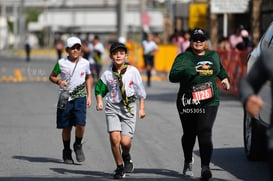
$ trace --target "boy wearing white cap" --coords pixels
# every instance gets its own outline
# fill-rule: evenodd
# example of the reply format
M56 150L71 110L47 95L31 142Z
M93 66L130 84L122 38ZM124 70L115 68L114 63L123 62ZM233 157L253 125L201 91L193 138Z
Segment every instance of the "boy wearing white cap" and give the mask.
M75 141L73 145L74 150L76 155L76 160L79 162L85 161L85 157L82 148L82 141L84 133L86 122L86 107L91 107L91 80L89 64L88 60L81 57L81 40L76 37L71 37L67 39L66 50L69 56L59 59L55 65L48 79L59 86L59 99L57 107L57 128L62 130L62 136L64 148L63 151L63 157L64 163L74 163L72 156L72 152L70 148L71 131L73 126L75 126ZM67 93L67 98L64 97L65 93Z

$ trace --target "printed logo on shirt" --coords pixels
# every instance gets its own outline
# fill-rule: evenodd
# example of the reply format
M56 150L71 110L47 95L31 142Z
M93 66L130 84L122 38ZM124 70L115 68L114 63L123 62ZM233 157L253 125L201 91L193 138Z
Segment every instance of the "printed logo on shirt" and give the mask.
M84 76L84 72L81 72L80 75L81 77Z
M116 84L117 80L116 82L116 79L111 79L113 80L109 80L109 82L111 85Z
M134 83L132 80L129 84L130 88Z
M65 73L66 75L70 75L70 70L66 70Z
M112 97L112 101L115 102L116 100L117 85L117 80L116 79L113 79L109 80L109 81L111 88L111 92L110 90Z
M213 74L213 70L212 67L213 63L209 61L201 61L199 62L198 62L195 68L198 73L203 76L211 75Z

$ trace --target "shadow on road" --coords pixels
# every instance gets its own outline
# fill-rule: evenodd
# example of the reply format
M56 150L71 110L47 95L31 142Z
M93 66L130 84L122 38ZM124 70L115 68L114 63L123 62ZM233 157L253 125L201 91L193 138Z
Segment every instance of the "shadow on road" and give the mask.
M269 180L269 174L267 166L267 163L262 161L258 162L248 161L246 157L244 152L244 148L240 147L241 148L217 148L213 150L213 154L211 163L221 168L222 169L216 171L219 171L224 170L228 172L241 180ZM199 152L200 151L194 151L194 153L200 157ZM245 163L247 162L248 164ZM216 169L211 169L214 170Z
M161 101L170 102L174 102L175 104L176 100L177 93L173 93L169 92L171 93L167 93L153 94L148 94L147 97L147 101Z
M63 163L63 161L59 159L50 158L44 157L38 157L22 156L13 156L14 159L23 160L25 160L31 162L43 162L58 163Z

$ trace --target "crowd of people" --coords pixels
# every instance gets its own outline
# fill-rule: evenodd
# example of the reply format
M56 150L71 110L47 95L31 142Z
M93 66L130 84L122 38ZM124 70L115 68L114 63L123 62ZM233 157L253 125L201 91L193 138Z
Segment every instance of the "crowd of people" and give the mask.
M223 37L219 40L218 45L218 50L226 50L228 51L233 50L237 50L244 51L245 50L250 52L254 47L254 42L253 44L252 39L247 30L247 29L244 28L244 26L240 25L233 34L232 34L228 37Z
M135 60L136 47L134 41L129 37L121 37L117 38L115 34L112 34L109 38L108 42L101 42L100 37L96 34L92 40L82 40L82 56L90 62L91 75L95 83L98 80L101 73L102 65L102 55L109 50L112 43L117 41L125 44L127 48L128 54L128 58L125 63L132 63L135 67L137 60ZM158 46L162 43L161 39L159 35L155 33L144 33L142 38L141 45L143 51L144 69L146 73L147 81L146 85L149 87L151 86L152 75L156 73L154 68L155 62L155 55L158 51ZM221 38L218 43L217 51L218 50L228 51L233 50L239 50L241 51L246 50L250 52L254 47L248 32L243 26L239 26L234 34L232 34L228 37ZM190 48L191 30L187 31L180 31L182 32L175 31L174 34L169 37L169 42L172 44L177 46L177 55L185 52ZM61 40L56 40L56 48L58 59L62 58L62 53L64 50L64 42ZM207 37L206 49L212 49L212 48L208 35Z
M130 64L135 65L135 44L131 38L129 37L126 38L122 37L117 38L113 33L107 42L101 42L99 36L97 35L94 36L93 40L89 41L90 40L82 40L82 48L81 46L82 57L88 60L90 64L91 73L94 83L99 79L101 73L103 60L102 59L103 54L109 53L111 45L115 42L119 42L125 44L127 51L128 56L126 60L126 64ZM147 80L147 86L150 87L151 85L151 79L154 69L154 56L158 49L158 45L161 43L161 39L157 34L149 33L144 33L142 43L141 41L141 46L143 50L144 69L146 70ZM64 50L65 50L64 43L61 39L57 39L55 44L55 48L57 53L57 58L60 59L62 58Z

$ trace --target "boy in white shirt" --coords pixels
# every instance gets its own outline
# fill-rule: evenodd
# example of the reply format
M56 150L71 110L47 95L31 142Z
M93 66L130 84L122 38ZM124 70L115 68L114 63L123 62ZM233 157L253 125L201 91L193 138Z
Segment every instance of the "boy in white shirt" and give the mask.
M126 64L125 62L128 57L126 45L118 42L114 42L110 48L110 57L113 61L112 69L105 71L99 80L96 85L95 92L97 103L96 109L100 112L103 108L103 102L102 98L106 96L105 114L106 116L107 130L110 135L110 140L113 156L117 165L117 167L113 176L114 179L120 179L125 177L125 172L133 172L133 163L130 156L131 140L133 138L136 124L136 104L135 100L139 98L139 110L138 115L140 119L145 118L144 101L146 94L140 74L136 67Z
M91 107L91 74L89 65L89 61L81 57L81 40L76 37L71 37L67 39L66 51L69 56L59 59L55 65L48 79L59 86L59 92L63 92L64 90L68 90L68 100L63 102L63 104L58 104L63 101L58 101L57 118L57 128L62 130L62 136L64 148L63 151L63 157L64 163L74 163L72 156L72 152L70 148L70 143L72 127L75 126L75 141L73 146L76 156L77 161L80 162L84 161L85 159L84 153L82 149L82 141L85 129L86 121L86 107Z

